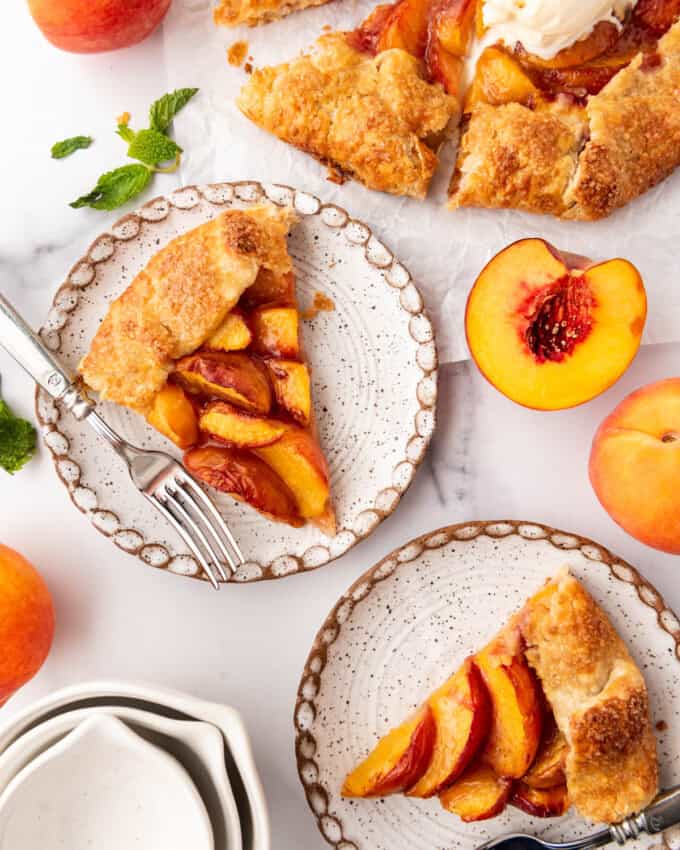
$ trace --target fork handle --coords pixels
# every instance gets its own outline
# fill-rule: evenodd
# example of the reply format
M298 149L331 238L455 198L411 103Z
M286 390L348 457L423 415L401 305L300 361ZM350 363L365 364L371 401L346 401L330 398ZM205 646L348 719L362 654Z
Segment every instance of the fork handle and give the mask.
M8 352L29 374L40 386L54 398L61 401L68 410L78 419L84 419L94 408L93 403L82 394L73 378L55 358L6 298L0 294L0 343Z
M622 844L632 838L637 838L642 831L651 834L660 832L680 822L680 785L657 796L652 803L637 815L624 819L621 823L610 826L610 831L612 836L617 843Z

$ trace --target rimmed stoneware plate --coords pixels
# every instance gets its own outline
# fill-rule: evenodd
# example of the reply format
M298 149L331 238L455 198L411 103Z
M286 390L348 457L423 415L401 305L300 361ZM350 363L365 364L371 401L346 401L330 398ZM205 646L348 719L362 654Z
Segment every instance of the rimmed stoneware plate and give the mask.
M296 749L299 772L310 807L326 840L340 850L439 850L476 847L493 836L520 831L564 841L595 830L572 812L559 819L540 820L509 807L500 818L467 825L441 808L436 799L421 801L395 795L381 800L344 800L339 793L345 775L371 750L380 735L400 722L472 652L480 648L512 613L560 567L566 563L608 613L646 677L657 734L662 788L680 782L680 718L679 659L680 623L657 592L635 569L592 541L530 522L473 522L444 528L413 540L364 574L337 603L319 632L304 669L295 710ZM638 848L661 845L659 836L629 843ZM680 847L679 831L670 847Z
M329 462L339 530L331 539L310 525L300 530L268 521L252 509L222 494L212 493L249 560L230 578L241 582L281 577L327 564L370 533L396 507L412 479L429 443L435 424L437 358L432 328L419 293L409 274L366 225L335 205L326 205L312 195L286 187L253 183L226 183L184 189L155 200L113 225L110 232L99 237L72 269L57 294L41 334L45 342L73 371L84 355L108 307L158 249L179 234L219 214L225 208L269 201L293 206L302 217L290 240L302 309L312 304L316 291L331 299L335 307L303 323L303 341L313 368L313 395L321 440ZM44 392L36 393L36 410L59 476L77 508L89 516L94 526L120 547L150 565L186 575L203 577L197 564L161 516L131 485L123 465L89 427L61 411ZM133 443L173 452L173 446L136 415L111 403L99 405L105 419Z

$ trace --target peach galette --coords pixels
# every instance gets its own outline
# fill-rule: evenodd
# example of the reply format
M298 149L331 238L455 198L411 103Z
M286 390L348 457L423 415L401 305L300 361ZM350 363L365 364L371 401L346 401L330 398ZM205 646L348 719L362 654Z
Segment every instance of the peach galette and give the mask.
M142 413L152 425L185 451L184 464L198 479L247 503L270 518L298 527L309 521L331 534L335 528L327 465L315 433L310 388L310 373L301 348L293 267L285 239L296 218L291 210L268 204L244 210L230 210L175 239L157 253L110 308L79 368L85 382L102 397Z
M390 731L343 783L344 797L375 797L400 792L422 798L438 795L442 806L465 821L477 821L498 815L509 803L537 817L559 816L573 804L582 815L596 821L615 822L643 808L657 792L656 742L651 728L645 680L608 618L578 580L565 569L541 588L486 646L470 658L401 725Z
M418 198L425 197L438 160L437 151L452 118L458 120L463 58L474 23L475 0L448 0L435 4L428 0L399 0L391 5L379 6L356 31L328 33L320 38L310 52L288 63L255 71L240 93L237 104L247 117L281 139L304 150L328 165L332 180L341 181L346 176L354 177L370 188Z
M276 67L266 67L254 73L239 95L238 107L256 124L328 164L333 180L351 176L373 189L424 198L437 164L437 151L448 131L463 118L457 163L450 187L450 206L511 207L575 219L595 219L608 215L670 174L680 163L680 111L677 94L680 81L680 0L580 0L525 3L520 0L400 0L377 8L355 31L324 34L308 54ZM465 61L473 41L482 50L477 61ZM465 94L465 76L473 77Z
M594 264L585 258L561 253L542 239L530 238L515 242L498 253L483 269L472 288L467 303L465 320L468 345L473 358L485 377L504 394L518 403L537 409L561 409L585 402L608 388L623 374L638 350L646 316L646 296L642 279L634 266L622 258Z

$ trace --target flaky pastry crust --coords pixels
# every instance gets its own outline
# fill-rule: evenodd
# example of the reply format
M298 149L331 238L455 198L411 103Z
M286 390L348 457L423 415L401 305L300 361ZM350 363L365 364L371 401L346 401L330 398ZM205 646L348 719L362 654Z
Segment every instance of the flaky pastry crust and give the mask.
M516 619L526 643L525 655L539 678L558 725L569 745L565 769L569 799L583 815L597 821L616 822L648 805L657 792L656 744L650 721L646 686L641 673L606 615L578 581L565 570L530 599Z
M437 163L434 148L457 109L456 100L447 95L439 84L428 83L423 76L422 62L401 49L387 50L374 57L355 50L348 44L345 34L338 32L322 36L309 54L285 64L255 71L241 91L237 103L242 112L255 123L287 142L309 153L342 173L356 178L372 189L420 198L425 196Z
M330 0L220 0L213 13L215 23L219 25L232 26L243 25L254 26L280 19L293 12L314 6L323 5Z
M451 182L449 206L509 207L581 220L593 220L607 216L668 176L680 163L680 21L662 38L652 59L639 55L598 93L588 99L585 109L558 102L536 111L516 103L500 106L480 105L474 109L461 141L456 168Z
M218 327L246 288L253 284L261 266L280 276L292 270L285 237L296 218L291 209L262 205L248 210L231 210L173 240L156 254L117 300L112 303L79 369L84 381L101 397L129 407L146 415L173 367L173 361L197 350Z

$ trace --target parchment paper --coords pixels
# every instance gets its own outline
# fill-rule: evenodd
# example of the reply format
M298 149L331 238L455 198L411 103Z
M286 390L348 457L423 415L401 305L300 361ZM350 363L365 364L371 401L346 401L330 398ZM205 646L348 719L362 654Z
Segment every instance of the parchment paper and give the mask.
M219 28L214 25L209 0L175 0L163 28L169 89L196 85L202 90L178 118L176 137L185 150L181 175L184 184L244 178L283 183L312 192L327 202L337 203L368 224L410 270L423 294L436 327L441 362L451 362L468 358L462 321L469 287L487 260L512 241L529 236L542 236L559 248L596 259L624 256L640 269L647 288L649 307L644 340L647 344L680 340L680 170L659 186L604 221L592 223L570 223L513 211L459 210L452 212L445 208L446 189L454 157L454 143L450 141L442 153L439 171L426 202L420 202L370 191L352 181L340 186L327 181L325 168L309 157L257 128L237 110L234 100L247 77L244 69L228 65L227 48L237 40L247 40L254 67L290 60L322 34L324 26L351 30L375 4L375 0L341 0L256 28Z

